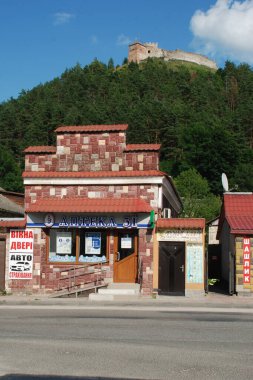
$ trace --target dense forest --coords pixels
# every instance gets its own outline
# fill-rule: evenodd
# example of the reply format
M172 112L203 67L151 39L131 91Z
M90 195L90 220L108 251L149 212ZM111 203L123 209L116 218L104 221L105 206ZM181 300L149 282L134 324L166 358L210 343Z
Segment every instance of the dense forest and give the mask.
M61 76L47 83L39 85L30 91L22 91L19 97L0 104L0 186L13 191L22 191L23 150L29 145L53 145L55 136L53 130L60 125L72 125L129 123L127 139L129 143L161 143L161 169L171 175L175 180L181 195L185 200L185 208L184 215L213 217L218 211L220 203L219 196L222 192L221 175L224 171L229 179L229 186L240 191L253 191L253 69L245 63L237 66L230 62L226 63L224 68L215 71L192 64L169 62L153 59L139 65L132 63L115 67L111 58L107 65L96 60L84 67L78 65L64 72ZM198 200L198 210L192 206Z

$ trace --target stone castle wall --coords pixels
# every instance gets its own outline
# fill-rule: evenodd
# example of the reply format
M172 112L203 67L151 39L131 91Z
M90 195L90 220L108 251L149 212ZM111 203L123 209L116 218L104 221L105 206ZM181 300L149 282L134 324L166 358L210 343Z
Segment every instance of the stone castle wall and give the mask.
M138 42L130 45L129 48L128 62L134 62L139 63L144 60L148 58L160 58L166 61L176 60L190 62L205 66L213 69L217 70L217 66L215 62L204 56L203 55L187 52L180 50L167 50L159 48L157 43L146 43L142 44Z

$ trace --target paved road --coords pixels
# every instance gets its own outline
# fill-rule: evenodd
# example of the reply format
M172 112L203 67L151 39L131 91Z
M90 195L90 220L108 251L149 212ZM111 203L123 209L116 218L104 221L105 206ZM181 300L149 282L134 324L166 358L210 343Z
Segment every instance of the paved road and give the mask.
M139 310L100 310L55 308L3 307L0 312L0 379L69 379L88 379L92 378L108 379L112 378L121 379L220 379L253 379L253 315L245 313L182 312ZM28 375L37 375L33 378Z

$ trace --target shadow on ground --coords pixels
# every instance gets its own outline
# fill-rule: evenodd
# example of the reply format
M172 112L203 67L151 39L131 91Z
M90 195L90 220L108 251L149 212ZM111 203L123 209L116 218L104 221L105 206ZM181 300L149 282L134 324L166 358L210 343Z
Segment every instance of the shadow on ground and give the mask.
M210 284L208 287L208 291L209 293L213 293L225 295L229 295L228 285L227 283L222 281L218 281L217 283L211 286Z

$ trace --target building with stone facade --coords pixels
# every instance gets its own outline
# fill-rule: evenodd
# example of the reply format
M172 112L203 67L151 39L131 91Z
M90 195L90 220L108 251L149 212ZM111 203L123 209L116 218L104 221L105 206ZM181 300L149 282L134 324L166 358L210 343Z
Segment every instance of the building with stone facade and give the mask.
M158 43L145 43L135 42L129 45L128 62L134 62L139 63L149 58L157 58L162 59L166 61L182 61L189 62L205 66L211 69L217 70L218 68L214 61L202 55L194 53L187 52L180 50L168 50L162 49L158 47Z
M113 284L137 284L141 295L150 295L154 292L187 294L204 291L204 233L205 221L201 219L183 219L177 218L182 208L182 204L171 177L159 170L159 144L127 144L126 137L127 125L89 125L87 126L63 126L56 129L56 146L32 146L25 149L25 170L23 174L25 190L25 208L26 218L21 221L0 222L0 227L6 231L6 268L5 289L12 292L52 293L62 289L86 290Z
M232 193L228 192L224 194L217 235L221 245L221 269L222 279L226 282L228 290L230 294L237 294L248 295L253 293L253 193Z

